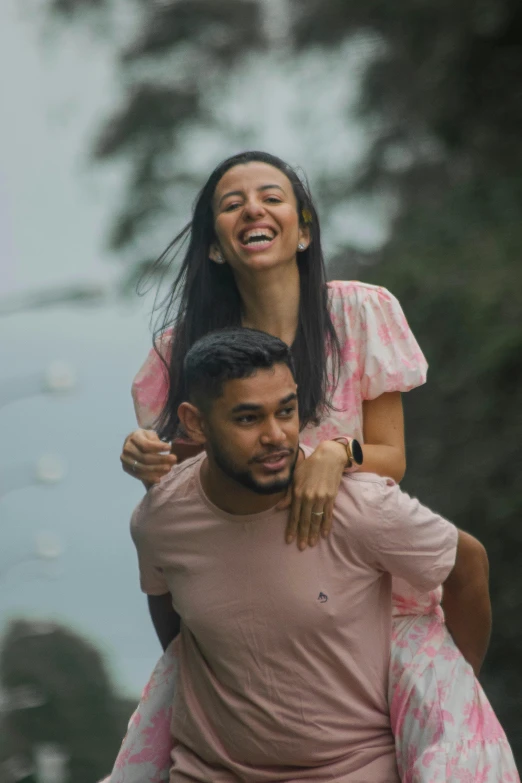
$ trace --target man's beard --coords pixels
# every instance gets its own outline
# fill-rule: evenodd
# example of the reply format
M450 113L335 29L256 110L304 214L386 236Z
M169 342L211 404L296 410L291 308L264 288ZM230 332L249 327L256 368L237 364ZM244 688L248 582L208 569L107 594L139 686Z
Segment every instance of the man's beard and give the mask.
M269 483L261 483L257 481L249 470L240 470L235 464L232 457L223 450L214 437L209 434L207 447L210 446L210 452L215 463L226 476L246 488L260 495L269 495L279 493L286 490L292 482L299 452L296 448L295 457L290 466L288 477L283 479L275 479ZM280 450L273 449L273 453L275 453Z

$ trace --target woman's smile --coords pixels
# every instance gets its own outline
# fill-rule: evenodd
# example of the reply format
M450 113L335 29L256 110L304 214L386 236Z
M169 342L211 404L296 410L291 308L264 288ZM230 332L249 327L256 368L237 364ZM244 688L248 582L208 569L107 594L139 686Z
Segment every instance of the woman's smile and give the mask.
M278 233L274 228L267 223L256 223L255 225L249 226L241 231L238 238L242 248L250 252L259 252L271 248Z

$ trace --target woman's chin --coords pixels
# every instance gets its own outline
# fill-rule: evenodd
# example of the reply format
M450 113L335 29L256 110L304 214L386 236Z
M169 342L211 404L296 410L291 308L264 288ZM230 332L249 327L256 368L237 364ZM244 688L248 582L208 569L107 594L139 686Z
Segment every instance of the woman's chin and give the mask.
M286 259L274 254L265 251L250 255L246 258L241 258L241 266L246 270L253 272L264 272L272 270L281 270L293 265L297 268L297 263L295 254L291 257Z

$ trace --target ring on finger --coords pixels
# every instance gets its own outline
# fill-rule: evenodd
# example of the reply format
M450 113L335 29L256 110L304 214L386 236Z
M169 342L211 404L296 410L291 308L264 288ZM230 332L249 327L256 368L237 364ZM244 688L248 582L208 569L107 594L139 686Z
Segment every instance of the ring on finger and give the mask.
M135 459L132 465L132 470L135 474L138 463L137 459L136 461Z
M317 516L322 516L324 515L324 511L316 512L318 511L312 511L311 514Z

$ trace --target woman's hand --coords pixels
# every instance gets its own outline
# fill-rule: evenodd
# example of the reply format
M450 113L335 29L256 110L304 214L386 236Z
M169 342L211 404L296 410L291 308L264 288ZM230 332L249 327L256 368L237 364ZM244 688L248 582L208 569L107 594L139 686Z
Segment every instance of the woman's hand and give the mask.
M307 545L313 546L317 543L320 534L325 538L331 529L334 504L346 463L346 451L343 445L335 441L323 441L309 457L299 463L295 470L293 484L290 488L285 499L278 504L279 510L291 506L286 533L286 542L291 544L296 536L299 549L304 550Z
M126 437L120 459L124 471L135 478L142 480L146 486L150 486L160 481L162 477L166 475L177 462L177 457L170 453L170 445L160 440L154 430L137 429Z

